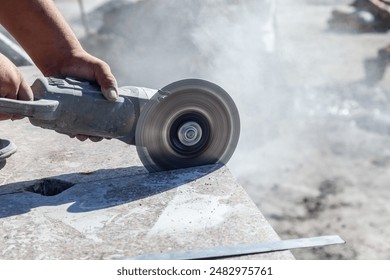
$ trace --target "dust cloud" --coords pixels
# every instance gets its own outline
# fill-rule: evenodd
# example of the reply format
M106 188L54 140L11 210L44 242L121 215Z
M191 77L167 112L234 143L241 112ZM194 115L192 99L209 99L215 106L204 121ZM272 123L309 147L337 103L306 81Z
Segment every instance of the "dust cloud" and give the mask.
M102 23L96 34L83 39L83 45L92 52L108 61L121 85L136 85L154 88L160 88L176 80L190 77L201 78L215 82L226 90L233 98L238 107L241 116L242 134L238 149L229 166L239 177L246 169L255 170L262 161L252 153L280 135L279 120L290 118L294 108L292 92L286 88L284 79L285 71L276 43L276 1L262 0L235 1L231 0L204 1L178 0L159 1L155 0L131 1L114 1L95 11L89 18L102 18Z
M86 49L109 63L120 85L134 85L155 88L160 88L174 81L185 78L202 78L217 83L231 95L239 109L242 127L239 145L228 166L275 228L282 238L306 237L327 234L339 234L349 242L345 248L327 248L296 253L297 258L390 258L389 251L378 240L385 240L390 232L379 225L390 222L385 214L377 221L378 213L390 213L385 199L390 198L386 188L390 178L384 171L390 163L390 121L389 102L386 84L372 86L364 83L363 59L375 53L386 41L383 36L365 35L361 36L333 34L327 30L326 22L335 1L211 0L198 1L186 0L142 0L138 1L111 1L88 14L95 32L83 38L82 43ZM375 201L373 207L368 201Z

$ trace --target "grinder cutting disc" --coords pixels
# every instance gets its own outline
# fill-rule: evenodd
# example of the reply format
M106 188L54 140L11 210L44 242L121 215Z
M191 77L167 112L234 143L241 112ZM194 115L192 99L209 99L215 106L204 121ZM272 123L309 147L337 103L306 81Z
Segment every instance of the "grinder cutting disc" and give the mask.
M138 155L146 168L151 172L191 167L217 163L225 164L231 157L237 145L240 131L240 123L238 111L231 97L220 87L208 81L196 79L188 79L175 82L159 90L143 108L137 124L135 137Z

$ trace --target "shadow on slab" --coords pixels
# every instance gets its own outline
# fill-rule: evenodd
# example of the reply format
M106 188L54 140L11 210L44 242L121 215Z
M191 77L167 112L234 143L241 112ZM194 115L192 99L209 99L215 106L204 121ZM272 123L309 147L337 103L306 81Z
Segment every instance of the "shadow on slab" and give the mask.
M145 173L144 167L136 167L98 170L96 172L84 174L80 173L66 174L38 180L20 182L4 185L0 187L0 218L8 217L30 212L32 209L44 206L59 206L69 204L66 212L75 213L86 212L108 208L132 202L156 195L188 183L207 175L219 169L222 165L210 165L200 167L170 171L153 173ZM41 185L43 180L57 186L63 183L65 187L63 191L57 194L42 195L39 191L34 192L34 187L37 191Z

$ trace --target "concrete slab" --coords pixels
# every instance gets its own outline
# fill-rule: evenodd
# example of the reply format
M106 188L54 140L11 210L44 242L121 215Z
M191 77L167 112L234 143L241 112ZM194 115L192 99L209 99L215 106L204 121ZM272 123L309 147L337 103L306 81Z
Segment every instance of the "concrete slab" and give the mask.
M218 169L209 166L200 168L170 172L121 176L114 178L107 178L103 173L86 175L84 179L63 175L56 177L67 182L77 182L74 186L55 196L44 196L39 194L20 190L21 182L9 184L1 188L3 193L0 197L0 239L1 259L107 259L118 257L182 250L187 250L217 246L225 246L275 240L279 238L255 206L225 167ZM289 259L293 257L286 251L277 253L258 255L251 258L282 259ZM35 185L31 180L22 184Z
M105 140L98 143L82 142L57 133L32 126L28 120L0 122L0 137L12 140L18 147L18 151L0 166L0 259L107 259L171 251L187 250L218 246L226 246L278 240L278 236L226 167L222 166L207 166L191 169L149 174L138 159L135 148L116 140ZM286 251L244 257L259 259L293 259L291 253ZM31 81L40 73L31 68L22 68L23 73Z

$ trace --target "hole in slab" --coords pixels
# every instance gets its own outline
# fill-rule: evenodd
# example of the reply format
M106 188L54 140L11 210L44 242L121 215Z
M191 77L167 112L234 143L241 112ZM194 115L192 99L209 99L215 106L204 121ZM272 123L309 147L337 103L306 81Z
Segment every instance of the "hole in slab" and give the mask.
M73 186L75 184L65 181L64 181L57 179L43 179L38 181L37 181L32 185L24 189L27 190L25 191L36 193L45 196L54 196L59 194Z

